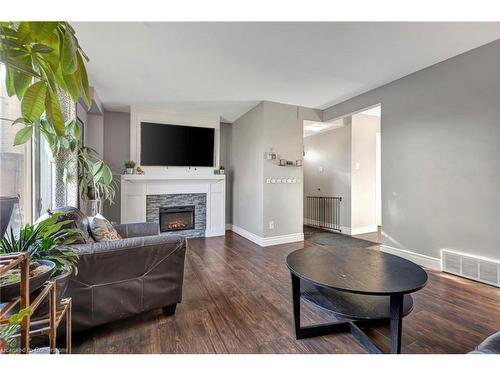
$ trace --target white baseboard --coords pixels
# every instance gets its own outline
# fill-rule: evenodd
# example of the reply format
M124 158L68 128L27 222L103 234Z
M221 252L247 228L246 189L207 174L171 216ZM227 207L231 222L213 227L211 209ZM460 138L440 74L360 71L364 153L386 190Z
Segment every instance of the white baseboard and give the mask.
M250 232L242 228L232 224L230 230L262 247L264 247L282 244L303 241L304 237L303 233L298 233L286 235L270 237L261 237Z
M278 236L268 237L262 238L262 245L263 247L276 245L288 243L304 241L304 234L302 233L296 233L292 234Z
M232 224L226 224L225 227L226 230L232 230Z
M357 235L361 234L377 232L378 229L377 225L368 225L370 226L357 227L349 228L350 230L350 234L353 235Z
M209 237L224 236L225 234L225 230L223 229L217 229L215 230L206 230L205 233L205 237Z
M380 250L391 254L396 255L411 261L421 266L435 270L441 271L441 259L432 257L414 252L413 251L405 250L385 245L380 245Z

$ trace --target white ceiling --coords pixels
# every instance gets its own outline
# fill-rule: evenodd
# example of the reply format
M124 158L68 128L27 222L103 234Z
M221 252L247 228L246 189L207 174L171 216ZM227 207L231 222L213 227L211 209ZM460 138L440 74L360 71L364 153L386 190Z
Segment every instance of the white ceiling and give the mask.
M500 38L500 23L357 23L353 22L309 23L166 23L137 22L133 23L74 23L80 43L91 59L89 66L91 84L95 86L106 109L127 111L131 104L180 112L213 114L220 115L224 121L233 121L261 100L267 100L322 109L466 51Z

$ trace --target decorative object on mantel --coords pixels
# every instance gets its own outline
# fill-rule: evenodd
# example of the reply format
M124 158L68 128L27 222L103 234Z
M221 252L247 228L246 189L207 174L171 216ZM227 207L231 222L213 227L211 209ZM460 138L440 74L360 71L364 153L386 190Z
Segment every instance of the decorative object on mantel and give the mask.
M215 169L214 172L214 174L224 175L225 173L225 168L224 166L220 166L219 169Z
M298 166L302 166L302 160L300 159L298 160L296 160L295 165Z
M135 173L139 175L144 175L145 173L145 171L139 166L137 166L136 169Z
M124 162L125 172L127 174L134 174L134 169L136 165L136 162L132 160L129 160Z

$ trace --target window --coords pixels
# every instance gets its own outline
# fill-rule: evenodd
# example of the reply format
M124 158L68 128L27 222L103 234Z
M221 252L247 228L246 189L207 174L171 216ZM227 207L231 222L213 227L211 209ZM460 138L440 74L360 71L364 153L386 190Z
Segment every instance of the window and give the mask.
M12 125L13 120L19 117L21 113L21 106L17 97L8 97L5 85L5 78L6 70L4 64L0 64L0 195L19 196L20 200L20 217L13 217L13 226L19 226L21 221L24 223L31 221L32 217L31 206L31 142L17 146L13 146L14 139L16 132L25 125L20 124Z

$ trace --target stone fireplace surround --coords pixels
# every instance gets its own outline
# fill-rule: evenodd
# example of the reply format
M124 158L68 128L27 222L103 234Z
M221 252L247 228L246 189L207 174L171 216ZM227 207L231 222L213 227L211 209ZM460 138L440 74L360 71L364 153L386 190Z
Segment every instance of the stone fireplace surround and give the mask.
M200 207L195 209L196 220L203 225L202 215L204 218L204 229L196 224L194 232L185 234L181 231L168 233L185 235L190 237L197 236L203 236L208 237L225 235L225 175L216 175L207 173L199 174L181 173L183 174L143 175L121 175L121 223L128 223L152 221L158 221L160 203L164 201L165 205L180 206L189 204L184 202L197 202ZM205 211L203 216L203 199L205 203Z
M159 211L160 207L187 206L195 206L195 229L181 230L169 233L181 235L189 238L196 237L205 237L206 221L206 194L202 193L196 193L194 194L172 194L150 195L146 195L146 221L159 223Z

